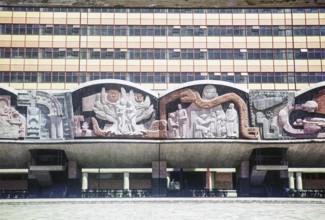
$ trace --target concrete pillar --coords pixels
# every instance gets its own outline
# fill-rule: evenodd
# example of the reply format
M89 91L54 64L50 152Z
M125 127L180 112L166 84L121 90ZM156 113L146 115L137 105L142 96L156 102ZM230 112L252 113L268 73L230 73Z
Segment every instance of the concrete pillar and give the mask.
M127 172L124 173L123 189L125 190L129 190L130 186L129 179L129 173Z
M302 175L302 173L301 172L297 172L296 175L296 182L297 190L303 190Z
M289 189L295 189L295 185L294 174L293 172L290 172L288 173L289 177Z
M170 173L168 172L166 173L167 185L168 190L170 186Z
M88 188L88 173L82 173L82 190L87 190Z
M206 189L212 190L214 187L214 173L210 171L210 170L208 167L206 174Z

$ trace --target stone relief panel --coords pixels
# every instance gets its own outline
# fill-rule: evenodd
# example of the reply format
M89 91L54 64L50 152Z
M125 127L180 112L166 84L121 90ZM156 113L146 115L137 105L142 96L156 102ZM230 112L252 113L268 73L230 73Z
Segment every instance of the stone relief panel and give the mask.
M101 92L96 94L85 97L82 100L82 108L84 113L94 113L94 117L91 117L91 121L92 129L89 128L89 122L86 121L84 116L80 115L75 117L74 121L75 126L74 131L75 135L79 137L91 136L108 137L126 137L149 138L156 138L160 137L160 127L167 127L167 124L158 120L155 120L156 112L149 96L138 92L134 92L132 88L127 92L126 88L120 87L120 91L116 89L109 89L107 92L105 88L102 88Z
M289 137L301 139L302 138L325 138L325 121L323 103L325 102L324 89L318 92L318 94L313 94L312 100L304 100L304 102L300 104L295 104L294 100L289 99L287 105L282 108L279 112L279 116L278 121L279 125L286 133Z
M73 139L72 121L73 117L72 104L71 96L69 93L57 94L50 94L46 92L38 91L26 91L28 92L18 94L18 106L27 106L27 122L26 139Z
M280 110L290 103L294 102L294 93L285 91L250 91L250 108L252 124L254 126L259 126L261 133L261 139L282 139L285 135L282 128L278 122L279 114Z
M244 100L237 94L231 92L219 96L216 86L212 85L207 85L203 88L202 95L197 91L193 89L185 89L174 92L164 97L160 101L160 114L161 120L167 120L167 138L237 138L241 137L249 139L257 139L259 136L258 129L254 127L250 127L248 123L248 109ZM166 113L166 105L169 103L174 103L178 101L177 110Z
M11 105L11 96L5 95L1 95L0 98L0 128L1 126L0 133L0 138L9 139L16 139L25 137L26 122L26 118L21 114L13 107Z

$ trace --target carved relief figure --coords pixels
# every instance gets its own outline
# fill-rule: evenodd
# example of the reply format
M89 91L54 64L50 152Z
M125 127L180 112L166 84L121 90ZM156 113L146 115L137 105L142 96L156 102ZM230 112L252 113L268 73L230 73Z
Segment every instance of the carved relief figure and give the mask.
M100 136L121 135L138 135L142 136L146 134L148 130L143 124L138 124L140 121L148 119L154 114L154 110L149 97L144 98L142 94L135 94L132 89L128 94L122 86L120 94L117 90L109 90L107 95L104 87L101 93L96 96L96 100L93 109L96 114L96 117L109 123L105 125L104 129L99 128L96 120L94 117L92 120L94 124L94 133Z
M224 137L222 138L226 137L227 132L226 129L226 119L224 115L223 114L222 115L220 110L217 110L216 113L216 127L215 125L216 131L216 137Z
M238 127L238 116L237 112L234 107L234 104L230 102L229 107L226 112L226 124L227 136L230 137L237 137L239 136Z
M24 137L25 135L25 129L26 121L25 117L18 112L15 108L11 107L10 101L11 97L9 96L0 96L0 127L1 125L0 134L0 138L11 138L16 139L20 137Z
M180 104L178 104L178 110L176 112L177 118L177 122L179 126L179 133L181 138L186 138L187 130L187 113L185 109L182 109L182 105Z
M160 101L160 106L166 106L166 104L178 99L183 103L191 103L186 109L187 116L186 129L187 131L186 138L201 138L205 137L212 138L225 138L229 137L234 138L238 138L240 133L244 138L253 139L257 139L259 133L257 127L249 127L247 106L245 102L241 97L234 93L227 93L219 96L216 86L212 85L206 85L202 91L202 98L198 91L191 89L180 90L163 97ZM160 111L161 121L166 117L166 108L161 107ZM227 104L230 103L227 115L223 109L224 108L223 104ZM184 137L180 131L180 135L183 139ZM181 132L181 125L179 122L180 130ZM181 108L180 104L177 108ZM235 110L238 109L239 113ZM180 109L176 112L179 113Z
M169 113L168 123L167 127L168 125L168 129L169 135L167 135L171 138L180 138L179 131L179 125L176 120L176 112L171 112L173 113Z
M195 138L213 138L214 136L215 126L214 122L215 122L214 118L208 118L208 116L207 114L203 114L198 117L197 118L195 124Z

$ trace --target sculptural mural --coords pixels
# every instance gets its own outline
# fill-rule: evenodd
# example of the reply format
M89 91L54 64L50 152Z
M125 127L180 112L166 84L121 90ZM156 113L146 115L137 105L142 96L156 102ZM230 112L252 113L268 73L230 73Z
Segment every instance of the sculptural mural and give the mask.
M187 132L187 138L238 138L240 133L244 138L257 139L258 137L258 132L257 128L251 128L248 124L248 113L246 103L236 93L229 93L219 96L216 87L212 85L208 85L203 88L202 96L196 91L190 89L180 90L162 98L160 102L160 106L164 106L168 103L178 99L183 103L190 103L189 107L186 108L187 116L186 126ZM160 108L161 121L167 116L164 108ZM173 113L168 116L168 121L173 121ZM230 107L225 113L224 109L226 105ZM239 111L239 115L235 108L235 104ZM168 132L169 135L173 134L172 132ZM170 137L177 138L174 136L168 136ZM183 138L182 135L179 136ZM175 127L171 130L175 129Z
M25 93L18 93L18 106L27 106L27 124L26 139L72 139L73 137L71 122L72 122L72 112L71 95L68 93L59 94L55 94L55 95L40 91L28 91Z
M282 130L281 126L279 126L278 122L278 118L279 112L287 103L289 99L294 101L294 93L283 91L252 91L250 94L250 106L252 123L255 127L255 125L261 125L260 129L262 130L261 134L263 139L282 139L285 135Z
M0 138L15 139L21 138L25 136L25 134L26 118L18 112L15 108L11 106L11 97L9 96L0 96L0 127L1 125L0 134Z
M252 91L250 94L250 103L252 118L252 125L256 124L261 125L262 135L263 139L282 139L305 138L320 138L325 137L325 132L323 129L325 125L325 119L319 116L314 116L315 113L325 114L319 110L319 104L318 104L323 96L315 94L315 100L308 100L301 104L295 104L295 96L294 92L276 91Z
M148 132L149 128L146 127L144 123L139 123L148 120L150 120L155 112L150 100L149 96L144 97L141 93L134 93L132 89L127 93L125 89L121 86L121 92L114 90L109 90L106 94L105 88L102 89L101 93L96 95L96 99L93 108L97 118L103 120L107 122L102 130L99 126L96 118L92 118L93 127L95 135L107 137L112 136L130 135L133 136L144 137Z

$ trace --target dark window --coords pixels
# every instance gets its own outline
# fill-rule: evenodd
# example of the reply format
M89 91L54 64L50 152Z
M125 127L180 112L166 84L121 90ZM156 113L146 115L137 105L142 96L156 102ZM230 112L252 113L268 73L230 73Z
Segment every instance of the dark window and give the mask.
M261 74L259 73L249 73L248 75L249 83L261 83Z

